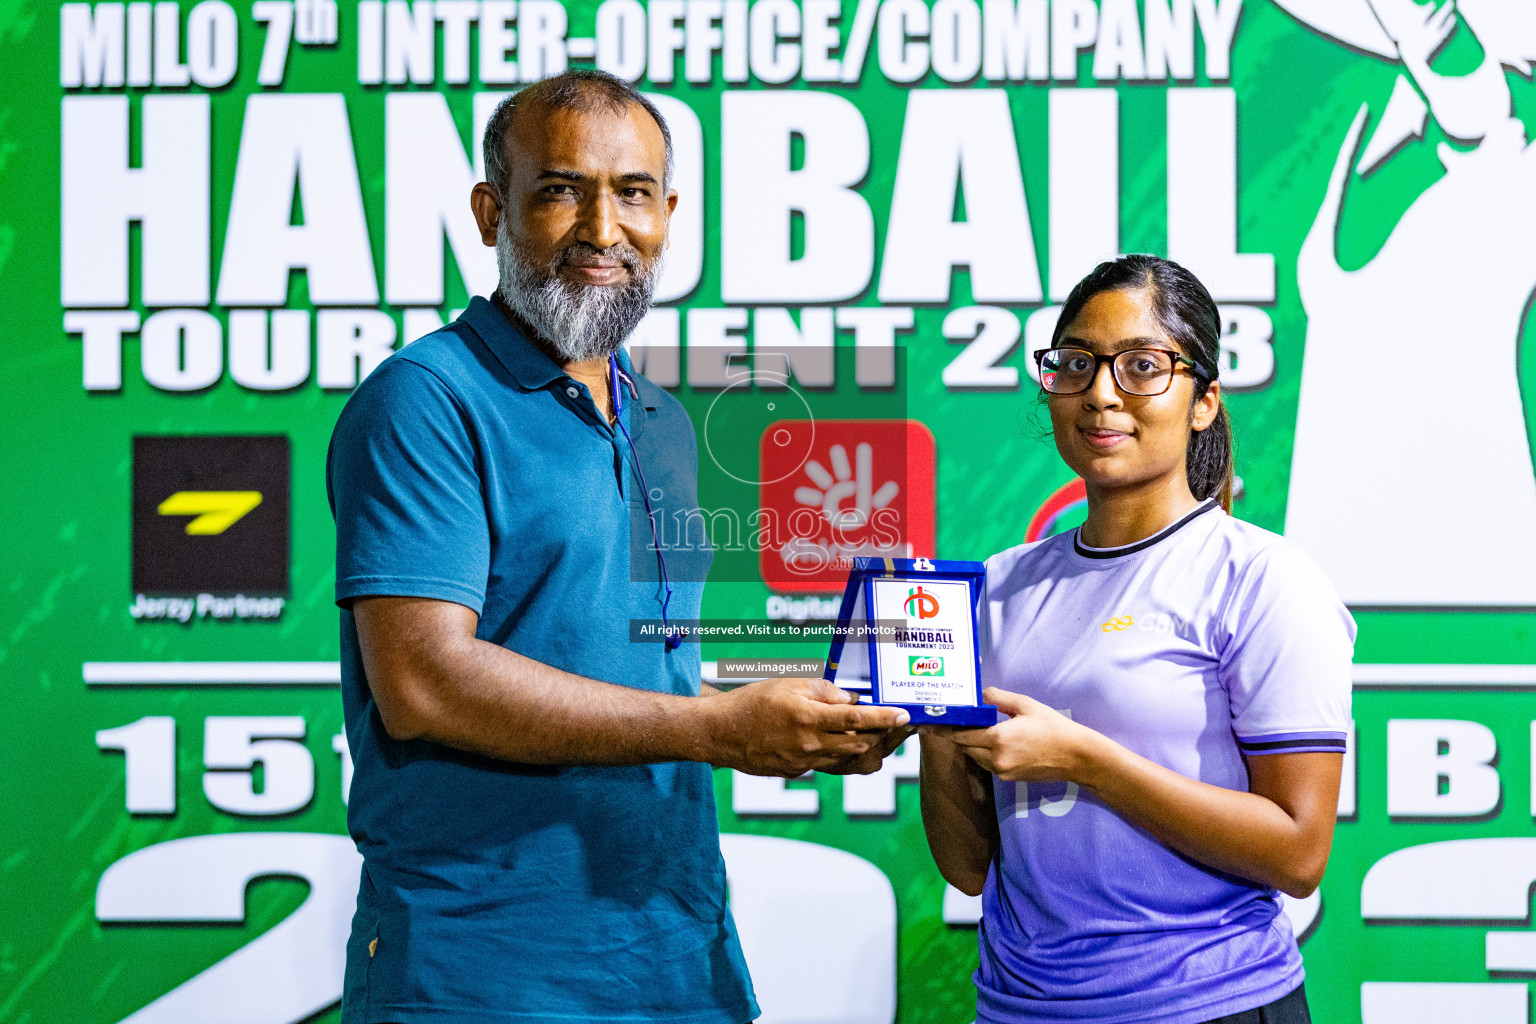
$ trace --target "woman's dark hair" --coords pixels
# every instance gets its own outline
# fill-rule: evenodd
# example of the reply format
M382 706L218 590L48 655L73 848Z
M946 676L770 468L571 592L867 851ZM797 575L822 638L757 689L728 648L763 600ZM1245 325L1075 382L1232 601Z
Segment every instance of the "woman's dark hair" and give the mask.
M1052 337L1052 346L1059 344L1062 333L1076 319L1089 300L1103 292L1146 288L1151 295L1154 313L1166 333L1196 365L1190 372L1196 381L1195 400L1204 395L1219 375L1221 321L1218 307L1203 284L1189 271L1173 261L1146 254L1131 254L1101 263L1075 286L1064 303ZM1191 493L1200 500L1215 496L1227 512L1231 510L1234 464L1234 445L1230 418L1223 401L1212 424L1191 436L1186 455L1186 472Z

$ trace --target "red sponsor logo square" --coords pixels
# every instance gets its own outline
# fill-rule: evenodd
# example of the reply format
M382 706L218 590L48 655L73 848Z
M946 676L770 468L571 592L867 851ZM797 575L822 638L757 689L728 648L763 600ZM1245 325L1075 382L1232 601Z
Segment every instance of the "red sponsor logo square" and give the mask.
M843 590L854 557L933 557L935 536L935 442L927 426L917 420L786 420L770 423L760 439L761 576L771 589L781 592L837 592Z

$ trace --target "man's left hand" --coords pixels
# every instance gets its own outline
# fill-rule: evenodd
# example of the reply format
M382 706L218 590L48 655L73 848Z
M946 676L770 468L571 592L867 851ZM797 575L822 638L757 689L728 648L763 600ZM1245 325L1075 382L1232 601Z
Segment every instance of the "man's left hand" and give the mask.
M916 732L916 727L909 725L888 730L879 743L863 754L850 756L835 764L817 770L827 774L844 775L870 775L879 770L885 758L898 749L904 741Z

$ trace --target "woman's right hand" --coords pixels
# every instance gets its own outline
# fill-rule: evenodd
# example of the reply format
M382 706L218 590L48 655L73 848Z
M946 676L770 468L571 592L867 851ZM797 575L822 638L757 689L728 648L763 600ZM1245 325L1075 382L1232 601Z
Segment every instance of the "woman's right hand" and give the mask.
M983 698L1008 716L1007 720L987 728L954 730L947 740L979 765L1000 779L1008 781L1057 781L1080 782L1085 760L1086 740L1096 734L1063 714L1030 697L992 687L984 691Z

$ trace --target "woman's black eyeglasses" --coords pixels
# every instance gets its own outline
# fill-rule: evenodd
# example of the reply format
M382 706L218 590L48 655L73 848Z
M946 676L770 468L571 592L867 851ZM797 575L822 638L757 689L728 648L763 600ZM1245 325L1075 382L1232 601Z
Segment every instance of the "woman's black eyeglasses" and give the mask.
M1052 394L1069 395L1083 393L1091 387L1101 365L1108 362L1115 385L1127 395L1147 397L1163 394L1170 388L1174 373L1179 365L1198 366L1193 360L1174 350L1147 348L1128 349L1111 355L1100 355L1081 348L1064 347L1038 350L1034 353L1043 389Z

